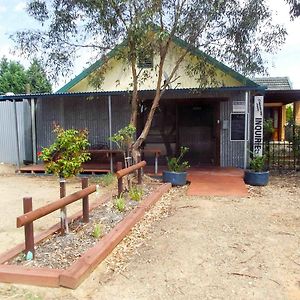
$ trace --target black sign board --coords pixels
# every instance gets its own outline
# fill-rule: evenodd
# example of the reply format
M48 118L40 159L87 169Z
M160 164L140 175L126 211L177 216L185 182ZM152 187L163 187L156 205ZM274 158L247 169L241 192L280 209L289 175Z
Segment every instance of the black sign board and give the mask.
M231 116L231 140L234 141L243 141L245 138L245 114L243 113L232 113Z

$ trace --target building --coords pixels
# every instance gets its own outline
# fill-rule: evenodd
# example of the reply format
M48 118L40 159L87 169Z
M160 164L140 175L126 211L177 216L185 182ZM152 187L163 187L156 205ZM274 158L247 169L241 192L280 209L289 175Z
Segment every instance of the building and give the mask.
M292 102L297 99L282 99L282 101L270 102L266 102L264 105L264 120L270 119L272 120L273 128L274 129L272 137L272 141L284 141L285 139L286 112L286 102ZM276 93L287 91L292 91L292 85L288 77L264 77L260 78L254 78L253 81L262 86L265 86L268 94L271 90Z
M165 164L165 156L176 153L181 146L188 146L190 150L187 158L193 166L218 166L225 167L229 166L245 168L248 163L250 150L261 154L263 140L262 115L263 99L265 99L265 107L268 107L267 103L287 103L296 97L300 98L300 91L282 91L270 90L245 77L218 61L197 49L189 49L189 53L176 73L175 78L163 95L158 109L155 115L151 129L144 146L146 150L159 149L161 153L160 163ZM0 100L13 99L25 99L30 102L32 115L31 122L31 146L33 150L32 160L36 162L36 153L53 141L52 127L54 122L58 123L65 128L88 128L91 147L97 149L115 147L108 141L111 135L128 124L130 117L130 94L131 72L129 67L115 55L115 51L108 53L107 60L99 60L69 82L56 93L46 94L19 95L8 97L0 96ZM151 61L141 62L140 67L141 71L145 71L149 74L140 86L139 97L141 103L138 128L138 135L145 122L145 119L155 93L155 71L153 67L158 60L154 55ZM216 74L216 85L207 73L206 88L198 89L199 84L196 77L185 71L188 66L195 64L200 61ZM178 56L187 49L188 45L180 39L174 39L171 50L166 59L166 67L164 71L165 80L167 79ZM102 75L101 91L95 89L91 82L92 75ZM289 96L282 100L281 96L286 92L290 92ZM145 158L151 160L150 156Z

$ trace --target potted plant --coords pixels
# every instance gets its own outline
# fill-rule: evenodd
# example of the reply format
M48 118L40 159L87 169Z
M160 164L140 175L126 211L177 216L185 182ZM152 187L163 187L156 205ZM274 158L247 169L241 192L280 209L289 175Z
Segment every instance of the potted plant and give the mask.
M245 183L250 185L257 186L264 186L268 184L269 178L269 171L265 171L265 164L266 156L262 155L264 156L255 156L251 159L250 164L250 169L245 171L244 178Z
M187 174L186 170L190 167L188 161L183 161L183 156L188 152L189 148L185 147L181 147L180 150L180 155L177 157L167 158L167 161L168 171L163 171L163 181L172 183L172 185L184 185L186 184Z

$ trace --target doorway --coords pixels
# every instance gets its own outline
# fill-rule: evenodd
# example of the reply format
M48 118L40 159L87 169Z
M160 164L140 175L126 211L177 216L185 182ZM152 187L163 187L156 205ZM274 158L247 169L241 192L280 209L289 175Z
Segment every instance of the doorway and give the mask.
M219 149L220 139L219 116L219 103L200 102L192 104L182 104L178 105L178 147L185 146L189 148L189 152L185 156L191 166L209 166L207 165L218 166L220 163L220 153Z

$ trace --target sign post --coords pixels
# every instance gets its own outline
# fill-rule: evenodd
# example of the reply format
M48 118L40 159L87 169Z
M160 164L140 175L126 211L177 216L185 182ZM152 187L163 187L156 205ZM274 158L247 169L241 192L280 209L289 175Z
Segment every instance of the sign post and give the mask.
M253 137L253 155L256 156L262 156L263 154L263 117L264 97L262 96L255 96L254 99L254 122L253 127L254 125L253 132L254 136Z

